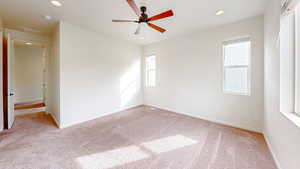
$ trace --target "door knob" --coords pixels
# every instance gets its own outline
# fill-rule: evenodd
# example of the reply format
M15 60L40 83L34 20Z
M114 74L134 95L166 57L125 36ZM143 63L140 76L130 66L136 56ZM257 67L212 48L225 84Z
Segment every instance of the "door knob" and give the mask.
M13 96L15 94L11 93L10 92L9 96Z

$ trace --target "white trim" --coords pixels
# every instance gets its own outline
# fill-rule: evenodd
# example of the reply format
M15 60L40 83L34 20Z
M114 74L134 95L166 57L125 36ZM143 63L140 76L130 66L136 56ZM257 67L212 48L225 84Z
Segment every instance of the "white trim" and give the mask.
M51 39L48 36L38 35L32 33L24 32L16 30L4 28L4 33L10 34L13 41L28 41L32 42L40 47L44 49L43 56L42 56L44 60L43 67L43 69L47 71L48 69L48 65L49 51L51 43ZM46 87L43 87L43 96L42 101L43 99L46 105L46 110L47 108L46 100L47 98L46 92L48 83L46 79L47 73L48 72L44 72L43 77L43 83L44 83Z
M156 87L156 72L157 68L156 63L157 59L155 58L157 58L155 54L147 56L145 58L145 87L148 88L152 88ZM150 69L148 66L148 58L152 58L154 59L155 67L155 68ZM149 75L151 71L154 71L154 75L155 73L154 78L155 78L154 81L155 82L151 82L149 78Z
M39 99L31 100L19 102L16 102L13 104L18 105L24 105L28 104L26 105L31 104L44 103L42 98Z
M46 114L50 114L52 118L58 127L58 128L62 129L61 128L59 121L56 119L55 115L54 115L51 113L47 111L46 110Z
M244 37L230 39L228 40L223 41L223 45L228 45L238 43L251 41L251 40L250 36L242 36Z
M260 128L246 126L244 125L239 125L233 124L230 122L225 121L217 119L214 119L196 115L190 113L184 112L180 112L172 110L169 108L163 108L159 106L149 104L145 104L145 106L151 107L167 111L172 112L178 114L184 115L199 119L208 121L210 122L219 124L236 128L242 129L259 133L263 133L262 132Z
M115 114L120 113L127 110L137 108L143 105L144 104L141 104L137 105L129 106L127 107L118 109L114 111L101 114L91 118L83 120L81 120L67 124L62 124L58 127L61 129L67 128L72 126L75 125L79 124L93 120L98 119L96 118L101 118L107 116Z
M16 39L20 41L27 41L34 42L35 44L46 45L44 46L49 46L51 42L50 38L46 36L38 35L32 33L17 31L18 30L9 29L5 28L4 31L6 33L10 33L11 35L12 40L16 40Z
M300 128L300 118L297 114L293 113L280 113L289 120L298 127Z
M300 117L300 6L299 4L295 12L295 35L296 33L295 44L296 47L295 52L295 111Z
M276 155L275 154L274 150L267 134L266 135L264 131L263 134L266 141L268 147L273 158L278 169L283 169L283 168L280 163Z
M240 96L251 96L251 93L250 93L246 92L248 93L243 93L237 92L227 91L223 90L223 93L226 94Z
M295 56L295 26L294 28L295 14L290 14L292 15L288 15L281 17L281 21L280 54L280 112L285 113L291 113L295 111Z

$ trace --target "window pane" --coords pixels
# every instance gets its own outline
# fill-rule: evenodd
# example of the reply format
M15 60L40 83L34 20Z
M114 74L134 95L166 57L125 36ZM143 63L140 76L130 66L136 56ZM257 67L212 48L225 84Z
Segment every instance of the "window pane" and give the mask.
M243 41L245 42L241 42L225 45L224 46L224 62L225 66L232 66L247 65L249 64L249 60L250 50L251 49L250 45L250 41Z
M225 68L225 79L224 90L225 92L236 93L248 94L248 68L246 67L240 67L238 68Z
M156 56L150 56L146 58L146 86L149 87L155 87L156 81Z
M155 60L149 60L148 65L148 69L155 69Z
M151 57L147 57L146 60L146 65L147 63L146 68L149 69L155 69L156 63L155 64L156 60L155 62L156 57L154 56L149 56Z
M155 86L156 74L155 70L149 70L148 77L149 75L149 87L154 87Z

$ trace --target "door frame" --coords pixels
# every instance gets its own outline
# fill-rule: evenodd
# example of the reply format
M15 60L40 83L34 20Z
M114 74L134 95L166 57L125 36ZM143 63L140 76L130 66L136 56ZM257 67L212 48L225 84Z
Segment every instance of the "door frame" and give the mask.
M45 72L43 73L44 77L43 83L46 85L46 87L43 87L43 100L46 104L46 99L47 98L46 93L47 88L47 78L48 62L49 52L50 42L51 42L50 38L46 36L38 35L32 33L24 32L19 31L10 29L2 29L3 35L3 64L2 62L3 70L3 119L4 129L8 129L8 97L7 97L9 93L8 92L8 63L7 65L8 59L8 49L7 47L8 43L7 34L11 35L10 36L10 40L13 41L17 41L30 42L39 46L44 49L43 56L42 56L44 60L44 68ZM47 105L46 105L46 109L47 109Z
M7 37L5 33L3 33L3 58L2 62L3 66L3 100L3 121L4 129L8 129L8 95L9 91L8 93L8 41Z

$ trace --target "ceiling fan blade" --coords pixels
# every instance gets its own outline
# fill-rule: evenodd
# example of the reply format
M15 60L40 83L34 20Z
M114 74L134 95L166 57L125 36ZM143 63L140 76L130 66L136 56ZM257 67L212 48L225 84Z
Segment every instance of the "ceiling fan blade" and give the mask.
M138 17L142 16L141 15L141 13L139 9L134 1L135 0L127 0L128 3L130 7L131 7Z
M138 27L135 33L133 34L138 35L140 32L141 28L141 24L138 24Z
M139 21L129 20L112 20L112 22L132 22L137 23Z
M148 27L149 26L154 29L162 33L164 33L166 30L158 26L151 23L148 23Z
M149 21L153 21L165 18L169 17L174 15L173 11L171 10L164 12L160 14L154 16L150 18L149 17Z

